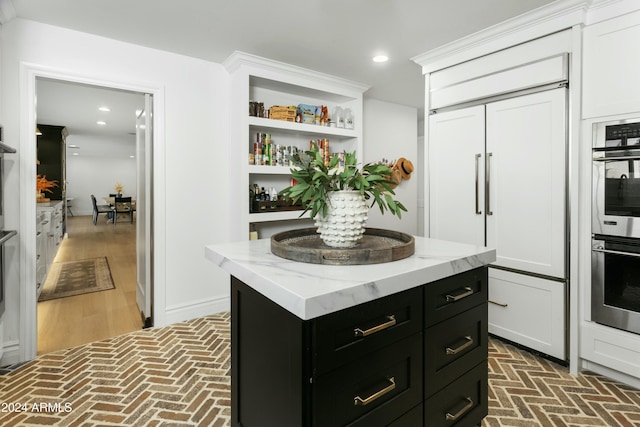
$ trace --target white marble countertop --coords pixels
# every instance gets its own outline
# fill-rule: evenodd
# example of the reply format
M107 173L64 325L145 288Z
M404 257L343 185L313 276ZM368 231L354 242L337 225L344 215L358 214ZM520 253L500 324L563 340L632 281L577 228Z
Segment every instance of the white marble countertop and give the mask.
M400 260L381 264L338 266L303 263L280 258L270 252L270 239L265 239L210 245L205 247L206 258L287 310L304 320L311 319L431 282L488 264L496 260L495 250L484 247L419 237L415 237L415 253L410 257Z

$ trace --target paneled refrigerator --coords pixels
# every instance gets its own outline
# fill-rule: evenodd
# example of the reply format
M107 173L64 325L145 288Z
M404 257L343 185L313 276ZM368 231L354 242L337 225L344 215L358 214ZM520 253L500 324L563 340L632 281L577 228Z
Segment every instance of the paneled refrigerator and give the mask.
M435 238L496 247L497 260L490 270L489 300L489 332L563 360L566 356L566 299L567 255L566 214L567 88L556 88L432 114L429 119L428 165L429 169L429 236Z

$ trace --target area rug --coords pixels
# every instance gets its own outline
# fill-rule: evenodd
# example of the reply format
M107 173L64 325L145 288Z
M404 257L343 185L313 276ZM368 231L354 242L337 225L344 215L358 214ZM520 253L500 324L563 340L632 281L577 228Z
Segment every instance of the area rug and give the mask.
M95 292L113 289L115 288L109 267L106 257L95 258L75 261L61 262L56 262L52 263L38 301L44 301Z

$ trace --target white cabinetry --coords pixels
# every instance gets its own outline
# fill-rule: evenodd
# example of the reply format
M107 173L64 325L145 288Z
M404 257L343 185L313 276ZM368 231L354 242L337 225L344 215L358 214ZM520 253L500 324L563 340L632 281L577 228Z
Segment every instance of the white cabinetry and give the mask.
M640 69L640 56L636 54L640 48L640 10L589 26L584 29L583 72L583 90L582 94L583 118L587 118L629 113L639 111L640 87L640 81L637 70Z
M249 187L255 184L266 189L273 187L278 191L290 185L290 175L288 166L262 166L249 164L249 154L253 152L253 145L259 133L269 133L273 145L294 146L301 150L309 150L309 140L328 139L331 152L356 151L358 159L363 159L362 122L362 94L368 88L363 85L313 71L242 53L237 51L224 64L231 76L231 140L229 157L232 165L232 182L236 191L231 192L232 223L231 240L248 240L250 231L257 231L260 238L268 237L275 232L285 229L312 226L310 219L299 218L302 211L284 211L257 213L250 213ZM268 119L249 115L249 101L262 102L266 109L274 105L285 106L302 104L327 106L330 115L336 107L349 108L354 115L354 129L338 128Z
M44 230L49 228L49 220L44 212L37 212L36 229L36 277L37 295L39 296L40 293L45 280L48 266L47 261L47 238Z
M582 157L584 167L581 173L581 192L590 196L592 183L591 150L593 125L598 122L635 117L640 110L640 79L637 71L640 67L640 57L636 54L640 48L640 9L620 15L621 10L617 10L618 1L602 8L603 16L614 17L588 26L583 30L582 106L583 130L583 149L587 155ZM636 387L640 387L640 335L602 325L591 321L591 242L590 238L591 218L587 214L581 225L585 232L584 237L581 273L585 279L581 282L581 297L579 349L581 368L603 374ZM582 209L591 209L591 198L587 196Z
M429 151L430 237L496 247L497 260L494 266L558 280L534 279L524 274L511 273L491 270L489 299L493 300L492 292L508 295L508 300L489 306L489 331L559 358L565 359L565 273L566 243L565 218L566 88L540 92L485 104L431 115L429 122ZM534 330L517 327L538 321L538 316L528 317L527 312L550 314L556 322L539 322ZM526 312L517 308L525 306L529 308ZM505 311L505 303L512 307Z
M63 215L64 201L53 201L51 202L37 204L36 233L36 283L38 296L41 291L41 287L44 283L45 278L62 242L63 236Z

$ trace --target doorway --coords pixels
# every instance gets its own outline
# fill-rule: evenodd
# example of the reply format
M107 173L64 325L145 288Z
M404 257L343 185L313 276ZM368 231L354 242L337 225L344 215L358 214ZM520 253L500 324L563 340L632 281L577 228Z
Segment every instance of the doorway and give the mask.
M150 247L153 240L152 216L153 190L153 160L152 95L138 91L39 76L35 77L35 94L37 98L36 124L56 123L66 128L66 177L63 183L64 192L63 199L72 201L71 206L65 210L65 225L67 237L63 242L59 251L60 261L104 254L112 264L111 273L117 292L107 297L100 295L69 297L55 304L47 302L47 329L73 331L73 346L130 332L131 324L136 330L153 325L151 300L153 285L151 277L153 252ZM114 191L116 185L124 185L124 194L133 196L138 206L134 222L118 221L117 225L106 223L106 216L93 226L90 221L93 211L90 195L95 194L100 201ZM96 331L95 324L108 323L107 318L115 319L111 325L104 325L101 331ZM40 318L34 323L36 335L43 325ZM67 315L78 311L85 312L85 317ZM137 320L130 311L138 309ZM50 339L45 348L54 348ZM114 251L114 245L124 249ZM42 353L39 344L34 346Z

